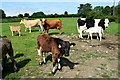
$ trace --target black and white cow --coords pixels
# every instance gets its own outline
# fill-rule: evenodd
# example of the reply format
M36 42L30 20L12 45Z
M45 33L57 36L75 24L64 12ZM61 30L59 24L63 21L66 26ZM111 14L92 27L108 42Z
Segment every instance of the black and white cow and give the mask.
M78 19L77 22L77 27L79 34L79 36L81 39L82 37L83 39L82 34L83 31L88 29L92 27L102 27L103 30L105 30L105 28L108 28L109 20L107 19L92 19L80 18L82 19ZM93 30L92 28L91 30ZM88 31L90 31L89 29ZM94 28L94 30L95 30L95 29ZM93 32L94 34L94 31Z

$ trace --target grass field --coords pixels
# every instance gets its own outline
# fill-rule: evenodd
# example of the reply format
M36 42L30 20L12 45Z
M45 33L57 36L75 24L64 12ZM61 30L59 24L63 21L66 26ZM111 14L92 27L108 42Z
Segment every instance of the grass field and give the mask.
M37 28L32 28L32 33L27 32L23 31L25 30L24 25L20 24L18 23L20 22L12 22L14 23L0 23L0 25L2 24L2 26L0 26L0 30L2 29L2 33L0 33L0 35L5 36L6 36L11 40L13 47L14 51L15 59L17 62L17 67L18 65L20 69L18 73L15 74L10 72L10 71L4 74L3 77L6 78L18 78L25 77L29 78L29 77L24 75L26 71L25 72L26 67L32 74L27 74L30 76L40 74L39 72L33 72L38 68L34 67L30 67L33 66L39 65L38 64L38 63L36 59L37 59L36 37L41 33L44 33L41 31L37 31L40 29L36 27ZM75 34L77 34L76 22L78 18L59 18L62 19L62 24L63 34L68 34L68 35L72 33ZM118 24L114 22L112 22L109 24L109 28L105 30L105 33L120 33L120 31L118 31ZM17 32L15 32L15 36L11 36L11 32L9 28L9 26L22 26L22 30L21 32L22 36L20 37L19 37ZM59 31L60 30L53 29L51 30L49 30L49 35L58 35ZM48 73L40 73L48 76L52 76ZM56 18L47 18L50 20L54 19ZM11 62L9 59L8 61L9 65ZM44 76L38 76L42 78ZM10 65L7 66L10 67Z

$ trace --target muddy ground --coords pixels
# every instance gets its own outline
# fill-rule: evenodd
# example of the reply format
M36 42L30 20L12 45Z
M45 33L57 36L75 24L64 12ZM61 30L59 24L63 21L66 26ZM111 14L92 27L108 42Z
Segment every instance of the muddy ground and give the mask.
M57 71L55 75L53 76L49 75L39 74L35 76L32 76L32 78L38 77L39 76L43 76L45 78L118 78L118 49L120 44L118 40L118 36L120 36L120 34L110 34L107 33L103 35L102 41L97 40L95 36L92 37L94 38L93 40L87 39L85 35L84 34L84 39L80 39L78 38L78 34L64 35L53 35L53 37L61 38L61 39L75 43L76 45L70 49L70 56L68 57L62 57L62 62L63 68L62 66L62 71ZM39 69L41 69L41 72L46 73L50 73L52 69L52 63L50 62L45 65L39 66L36 67Z

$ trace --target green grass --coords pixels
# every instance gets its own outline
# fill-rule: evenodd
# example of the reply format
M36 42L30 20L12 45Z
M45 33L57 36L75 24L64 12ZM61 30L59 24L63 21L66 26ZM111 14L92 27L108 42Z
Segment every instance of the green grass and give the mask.
M5 36L6 36L11 40L14 51L15 60L17 61L17 65L20 69L16 74L9 72L8 72L4 74L4 78L19 78L24 77L28 78L28 76L24 73L26 73L25 69L28 69L28 72L31 72L32 75L44 74L44 75L51 76L51 74L47 73L40 73L38 69L36 67L32 67L32 68L29 66L38 66L37 55L37 51L36 38L40 33L44 33L41 31L36 31L40 29L36 27L37 28L32 28L32 33L26 32L24 31L25 29L24 25L20 24L18 23L20 22L13 22L13 23L0 23L0 25L2 24L2 26L0 26L0 31L1 30L2 30L2 34L1 32L0 35ZM59 18L62 20L62 24L63 34L67 34L68 35L72 33L75 34L77 34L76 22L78 18ZM19 37L17 32L15 32L15 36L11 36L11 32L9 28L9 26L20 26L22 27L22 31L21 32L22 36ZM104 32L109 33L118 33L118 24L114 22L111 22L109 28ZM59 31L60 30L52 29L50 31L49 29L49 34L52 35L58 35ZM50 20L51 20L56 18L46 18ZM90 55L88 56L97 56L92 54ZM9 63L11 63L10 59L8 62ZM42 76L38 76L36 77L38 78ZM53 34L56 33L58 34ZM43 77L44 79L44 76L41 77ZM51 65L50 67L52 67ZM104 76L103 74L102 76ZM105 76L106 78L106 75Z

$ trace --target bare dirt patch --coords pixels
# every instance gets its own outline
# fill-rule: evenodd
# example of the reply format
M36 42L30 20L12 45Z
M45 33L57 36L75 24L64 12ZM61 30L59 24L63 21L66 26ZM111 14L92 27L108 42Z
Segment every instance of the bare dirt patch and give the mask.
M43 76L45 78L118 78L118 48L120 44L118 41L118 37L120 34L109 34L107 33L103 35L103 37L102 41L100 41L94 38L93 40L85 39L87 38L81 39L78 38L78 34L64 35L53 35L53 37L61 38L62 39L67 41L74 42L76 45L70 49L70 56L68 57L63 57L62 60L63 65L62 70L63 71L57 71L55 75L50 75L50 73L52 69L52 63L50 62L45 65L39 66L37 66L38 70L41 70L40 73L45 73L43 74L39 74L33 77Z

